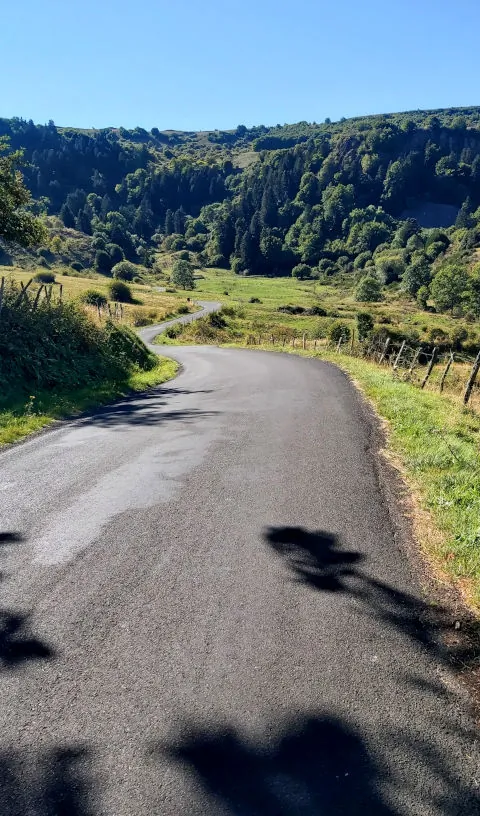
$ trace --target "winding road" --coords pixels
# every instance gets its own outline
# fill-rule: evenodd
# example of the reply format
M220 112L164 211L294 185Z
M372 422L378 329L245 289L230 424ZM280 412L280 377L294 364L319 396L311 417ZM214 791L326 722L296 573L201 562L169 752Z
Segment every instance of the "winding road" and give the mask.
M423 619L426 609L413 578L381 485L375 426L370 413L345 376L336 367L317 361L258 351L165 346L160 349L182 363L180 376L154 391L122 401L33 438L0 454L0 565L0 813L5 816L348 816L466 816L479 813L479 748L465 700ZM147 328L141 334L149 341L159 330Z

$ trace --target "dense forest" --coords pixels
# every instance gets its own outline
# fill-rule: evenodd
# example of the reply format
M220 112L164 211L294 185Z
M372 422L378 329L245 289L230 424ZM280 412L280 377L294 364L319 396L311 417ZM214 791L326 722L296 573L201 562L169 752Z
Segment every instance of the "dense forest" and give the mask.
M195 133L121 128L100 130L77 130L18 119L0 119L0 137L7 137L11 150L23 150L25 179L34 199L33 208L51 227L51 239L42 261L70 263L68 237L78 233L85 236L84 253L74 267L90 266L107 275L123 259L152 268L161 253L187 252L198 265L232 268L237 274L286 275L323 280L348 275L361 301L381 299L383 286L398 285L425 308L480 314L480 268L476 264L476 252L480 245L480 107L374 116L319 124L303 122L292 125ZM65 230L56 235L50 215L59 217Z

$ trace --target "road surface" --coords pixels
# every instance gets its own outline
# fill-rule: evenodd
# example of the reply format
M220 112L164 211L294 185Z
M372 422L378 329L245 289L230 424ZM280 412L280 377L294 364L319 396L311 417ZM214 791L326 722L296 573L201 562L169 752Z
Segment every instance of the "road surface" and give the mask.
M427 816L468 816L478 812L479 750L464 699L429 632L418 623L424 609L397 539L377 477L375 438L367 411L344 375L329 364L279 354L209 347L161 348L184 366L178 378L156 391L124 401L34 438L0 455L1 558L0 711L0 813L5 816Z
M186 324L211 313L217 311L221 308L221 303L209 301L195 301L196 305L201 307L198 311L178 317L154 326L148 326L142 329L138 330L138 333L145 343L149 344L153 341L155 337L164 332L168 328L176 324Z

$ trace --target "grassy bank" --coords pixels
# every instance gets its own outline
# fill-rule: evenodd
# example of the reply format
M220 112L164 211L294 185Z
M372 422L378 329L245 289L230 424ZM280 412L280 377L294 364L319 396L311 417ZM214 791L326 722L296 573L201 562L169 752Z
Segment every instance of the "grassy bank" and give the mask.
M28 398L23 397L13 398L8 406L0 407L0 445L5 445L19 440L39 430L55 421L110 402L131 392L142 391L162 383L174 377L178 369L178 365L175 361L165 358L159 358L158 365L147 371L135 370L122 382L107 381L80 389L62 392L32 391Z

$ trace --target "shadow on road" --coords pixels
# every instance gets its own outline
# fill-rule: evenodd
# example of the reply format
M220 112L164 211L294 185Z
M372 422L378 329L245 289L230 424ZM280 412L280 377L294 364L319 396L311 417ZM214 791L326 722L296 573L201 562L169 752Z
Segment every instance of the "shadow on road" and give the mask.
M153 426L171 420L186 422L194 421L201 417L217 416L220 412L214 411L205 411L195 407L165 410L170 399L179 396L205 394L209 394L212 390L203 390L193 391L177 388L161 388L158 390L138 395L134 395L112 405L105 406L85 415L82 419L82 425L93 425L103 427L134 425Z
M0 608L0 670L13 668L23 663L30 661L50 659L54 656L54 651L46 644L31 634L28 615L24 613L18 613L11 610ZM0 546L7 547L11 544L21 543L24 539L22 535L16 532L1 532L0 537ZM4 573L0 573L0 582L5 581Z
M366 559L361 553L343 549L337 536L320 530L311 532L299 527L270 527L264 533L264 539L283 560L297 581L315 590L348 594L361 602L362 606L356 609L356 614L368 614L380 620L430 653L440 662L451 663L462 669L480 667L480 628L471 619L466 620L466 625L470 627L465 636L456 634L454 627L455 620L451 611L439 605L435 606L425 603L421 598L397 589L385 582L374 579L358 566Z
M0 813L4 816L81 816L94 816L99 810L93 810L92 799L94 788L89 770L90 760L90 752L82 747L70 747L66 748L55 748L39 755L33 755L27 752L13 751L7 754L0 754Z
M369 756L362 739L340 718L325 716L307 716L287 723L282 733L264 741L251 742L232 728L187 728L176 744L167 746L157 745L155 751L160 760L165 754L193 771L205 791L222 806L220 812L244 816L280 816L294 814L301 816L353 816L357 814L372 816L392 816L396 813L383 800L378 784L382 775Z

